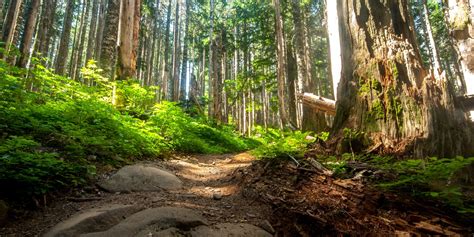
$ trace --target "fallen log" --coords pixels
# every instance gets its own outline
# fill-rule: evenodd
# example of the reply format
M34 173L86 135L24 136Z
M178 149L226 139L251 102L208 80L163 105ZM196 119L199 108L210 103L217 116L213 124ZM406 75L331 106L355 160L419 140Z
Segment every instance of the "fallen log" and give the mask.
M320 111L326 113L330 115L335 115L336 113L336 102L333 100L319 96L309 93L302 93L304 94L299 94L298 97L303 104L307 105L315 110Z

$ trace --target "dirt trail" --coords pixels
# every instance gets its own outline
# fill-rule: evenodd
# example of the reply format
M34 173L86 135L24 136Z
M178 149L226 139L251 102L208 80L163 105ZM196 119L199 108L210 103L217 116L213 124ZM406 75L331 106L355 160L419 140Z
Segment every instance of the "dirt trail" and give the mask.
M139 205L146 209L161 207L176 207L192 209L207 219L209 225L221 223L246 223L261 227L271 232L267 218L271 215L271 207L247 198L239 185L241 181L238 177L245 175L245 168L252 164L254 158L246 153L241 154L212 155L180 156L167 161L145 162L140 163L146 166L162 168L176 174L183 182L183 187L178 190L150 192L124 192L108 193L95 187L87 188L72 196L66 197L41 211L29 213L27 218L23 218L8 225L0 231L0 236L41 236L57 224L76 214L92 208L97 208L112 204L133 205Z
M274 234L278 236L311 236L344 234L349 235L422 236L436 235L445 236L472 236L472 222L458 219L456 214L444 211L429 203L419 203L410 197L400 194L386 193L372 188L369 184L358 178L338 179L316 170L310 165L297 166L291 161L272 162L268 161L257 162L254 157L246 153L241 154L177 156L171 160L140 162L143 167L155 167L175 175L180 179L179 188L156 191L138 192L125 191L112 193L104 191L96 186L85 188L74 194L67 195L40 211L28 213L17 213L20 218L11 222L0 231L0 236L41 236L59 224L79 213L90 213L91 209L114 205L115 211L100 223L109 226L101 230L115 229L115 233L122 233L122 235L91 235L95 236L125 236L120 228L114 228L132 218L134 225L141 221L142 226L135 226L143 234L134 236L267 236ZM144 220L148 213L156 213L151 215L164 216L164 224L153 226L157 219ZM181 215L180 224L172 223L170 229L167 217ZM82 225L92 229L98 223L94 220ZM227 232L215 232L220 230L233 231L239 235L232 235ZM100 181L113 179L105 174ZM254 234L262 230L264 235Z

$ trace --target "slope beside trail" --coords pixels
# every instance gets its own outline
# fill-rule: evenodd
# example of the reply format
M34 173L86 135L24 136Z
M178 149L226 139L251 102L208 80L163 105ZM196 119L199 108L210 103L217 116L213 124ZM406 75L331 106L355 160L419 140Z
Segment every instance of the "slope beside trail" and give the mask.
M273 236L311 236L340 234L353 235L416 236L469 236L473 231L472 219L462 220L454 213L445 211L429 203L421 203L403 194L386 193L373 188L360 177L339 179L318 170L311 166L297 165L292 161L257 161L249 153L218 155L180 155L168 160L141 162L101 176L97 185L85 188L54 202L43 210L24 214L0 230L0 236L138 236Z

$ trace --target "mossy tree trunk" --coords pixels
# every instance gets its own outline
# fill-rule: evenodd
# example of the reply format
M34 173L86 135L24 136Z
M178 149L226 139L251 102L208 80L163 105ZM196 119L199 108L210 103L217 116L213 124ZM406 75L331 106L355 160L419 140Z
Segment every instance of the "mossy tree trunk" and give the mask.
M342 137L346 128L367 136L361 147L377 148L384 152L409 153L416 156L425 156L429 155L448 156L462 154L466 152L471 141L469 134L466 130L467 116L464 112L455 110L452 93L445 80L436 81L427 72L423 66L418 47L415 40L413 20L408 10L408 0L338 0L339 21L342 51L342 76L338 91L337 112L333 128L336 136Z

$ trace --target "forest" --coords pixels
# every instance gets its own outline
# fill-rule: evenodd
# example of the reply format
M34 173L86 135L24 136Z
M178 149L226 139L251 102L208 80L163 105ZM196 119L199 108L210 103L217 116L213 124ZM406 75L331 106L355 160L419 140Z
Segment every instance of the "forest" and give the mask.
M322 235L443 236L471 236L474 230L474 0L0 0L0 236L318 236Z

